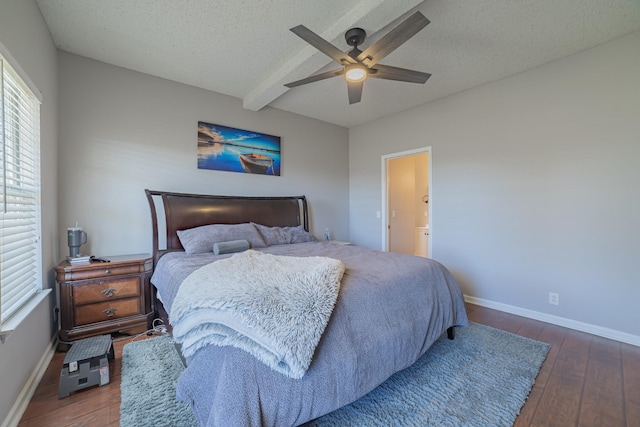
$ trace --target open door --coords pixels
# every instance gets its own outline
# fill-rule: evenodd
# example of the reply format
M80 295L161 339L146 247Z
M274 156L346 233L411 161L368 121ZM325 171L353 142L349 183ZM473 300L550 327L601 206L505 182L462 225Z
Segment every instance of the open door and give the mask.
M382 157L383 195L383 208L382 221L383 227L382 250L413 255L426 256L430 253L430 210L429 195L431 163L430 147L387 155Z

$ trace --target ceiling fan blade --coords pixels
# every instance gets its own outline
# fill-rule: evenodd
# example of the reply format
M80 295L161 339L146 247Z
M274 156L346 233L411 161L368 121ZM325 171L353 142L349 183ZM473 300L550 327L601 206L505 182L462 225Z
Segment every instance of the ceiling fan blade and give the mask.
M300 80L285 84L284 86L291 88L310 83L340 75L344 74L345 70L342 68L340 69L334 70L322 73L305 78Z
M431 74L413 70L402 68L379 64L373 68L377 71L369 73L368 77L382 79L392 80L424 84L431 76Z
M373 66L393 51L412 37L431 22L419 11L418 11L401 23L364 51L357 57L358 61L362 62L369 67Z
M341 51L336 47L304 26L303 25L299 25L290 29L294 33L311 45L340 64L344 65L350 63L355 63L356 61L347 54Z
M360 102L362 94L363 85L363 81L359 82L348 82L348 88L349 104L352 104Z

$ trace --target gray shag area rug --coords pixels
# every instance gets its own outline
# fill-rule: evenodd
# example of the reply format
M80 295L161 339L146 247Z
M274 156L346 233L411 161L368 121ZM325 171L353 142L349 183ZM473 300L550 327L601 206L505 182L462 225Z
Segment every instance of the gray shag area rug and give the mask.
M177 401L175 395L177 380L184 367L171 338L167 336L132 342L125 345L123 349L122 360L121 385L120 427L136 427L155 426L159 427L196 426L196 420L190 407L187 403Z
M469 327L456 329L456 340L448 340L445 334L412 366L394 375L370 393L353 403L306 424L305 427L344 426L439 426L512 426L533 385L550 345L476 323L470 323ZM123 349L121 427L170 426L195 426L196 422L188 406L175 400L175 384L183 366L169 337L161 337L128 344Z

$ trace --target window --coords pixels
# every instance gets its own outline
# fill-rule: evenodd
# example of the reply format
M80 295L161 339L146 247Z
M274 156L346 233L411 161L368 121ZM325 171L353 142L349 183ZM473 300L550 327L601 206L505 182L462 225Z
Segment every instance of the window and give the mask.
M16 313L42 289L41 280L40 203L40 102L29 87L7 61L6 56L0 55L0 238L0 329L5 329L6 323Z

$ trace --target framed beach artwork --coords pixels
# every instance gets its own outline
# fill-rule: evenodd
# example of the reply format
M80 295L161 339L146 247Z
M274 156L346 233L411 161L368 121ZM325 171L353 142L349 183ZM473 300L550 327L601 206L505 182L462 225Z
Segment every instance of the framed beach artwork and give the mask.
M281 154L281 137L204 122L198 122L198 168L235 172L280 176Z

